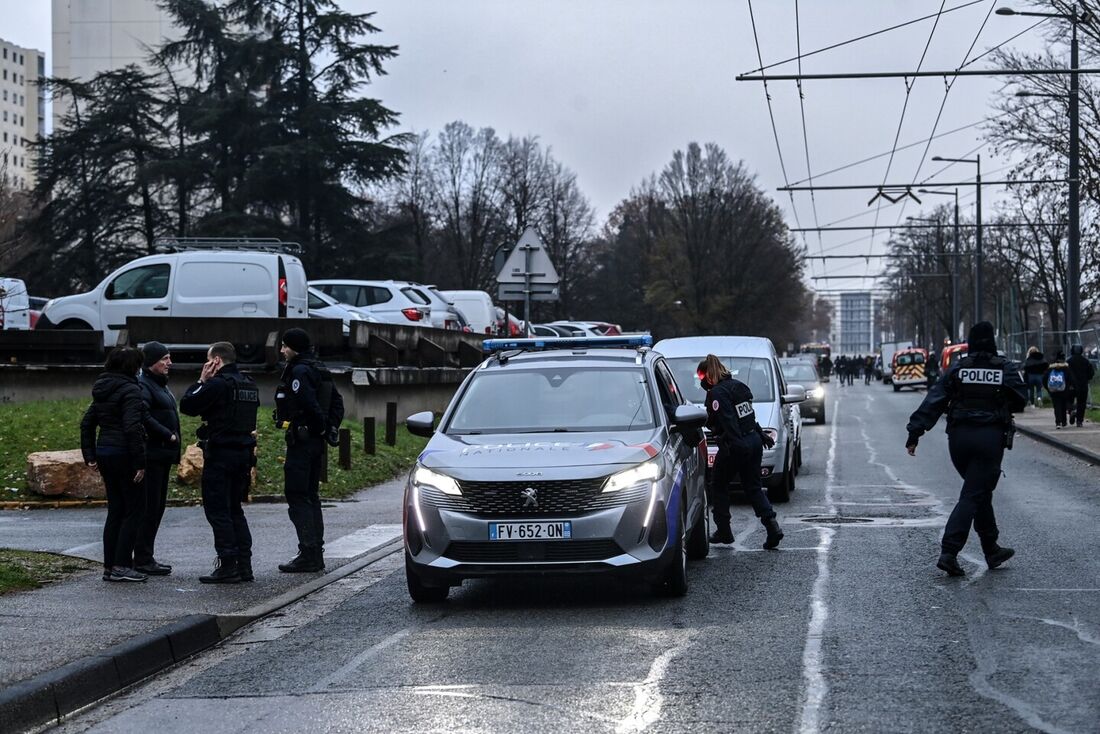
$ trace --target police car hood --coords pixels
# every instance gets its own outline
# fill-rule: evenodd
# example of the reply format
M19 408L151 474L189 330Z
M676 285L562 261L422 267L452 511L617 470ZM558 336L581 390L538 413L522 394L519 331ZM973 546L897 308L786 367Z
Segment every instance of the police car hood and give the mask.
M635 465L654 457L659 451L658 430L617 432L610 436L605 433L544 433L534 434L448 435L437 433L419 457L420 463L428 468L444 470L449 474L461 478L465 469L537 470L570 467L599 467L607 465Z

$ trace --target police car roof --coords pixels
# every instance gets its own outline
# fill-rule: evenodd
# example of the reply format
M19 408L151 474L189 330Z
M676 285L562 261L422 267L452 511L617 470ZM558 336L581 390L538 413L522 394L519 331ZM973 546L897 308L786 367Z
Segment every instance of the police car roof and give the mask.
M690 357L702 359L708 354L714 354L720 358L733 357L746 357L771 358L776 356L776 352L770 339L763 337L741 336L695 336L664 339L655 345L653 349L670 358Z
M571 366L612 366L619 367L638 364L639 355L643 362L654 353L650 350L637 350L580 347L564 349L545 349L534 351L515 352L507 354L503 364L495 355L482 364L481 369L496 369L512 367L521 367L528 368L544 366L551 367L567 363Z

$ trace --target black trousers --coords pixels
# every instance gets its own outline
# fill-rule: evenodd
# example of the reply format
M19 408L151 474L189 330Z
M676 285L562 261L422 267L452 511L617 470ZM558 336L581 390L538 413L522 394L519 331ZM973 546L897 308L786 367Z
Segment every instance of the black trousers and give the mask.
M151 563L155 560L154 551L155 541L165 510L168 486L172 464L165 462L151 462L147 462L144 484L146 503L144 519L138 532L134 552L134 561L137 566Z
M1000 476L1004 449L1004 428L998 425L976 426L959 425L952 428L949 434L949 452L952 463L963 480L960 496L947 522L942 542L942 552L956 554L964 548L972 525L978 535L984 552L989 552L996 544L999 534L992 503L992 497Z
M775 513L763 489L760 475L763 446L759 434L753 433L728 445L721 445L710 474L710 484L707 489L715 523L722 527L730 523L731 482L737 478L757 517L763 520L774 517Z
M1083 423L1089 395L1087 384L1083 389L1079 389L1073 394L1074 398L1073 409L1072 415L1070 416L1072 421L1078 423Z
M204 462L202 480L202 498L205 516L213 531L215 549L219 558L251 558L252 536L241 505L247 495L251 470L252 446L221 446L208 444L204 451Z
M1064 426L1067 425L1067 413L1069 410L1071 397L1074 393L1064 392L1058 392L1056 393L1050 393L1053 403L1056 425Z
M320 477L324 446L323 439L315 436L305 440L298 440L292 445L288 445L286 460L284 464L284 492L288 507L288 515L295 528L298 539L299 551L305 553L319 553L323 551L324 539L324 527L319 490Z
M135 545L145 512L145 495L143 485L133 481L136 470L128 455L113 456L99 455L97 459L97 465L106 489L107 503L107 516L103 528L104 565L107 569L113 566L132 567Z

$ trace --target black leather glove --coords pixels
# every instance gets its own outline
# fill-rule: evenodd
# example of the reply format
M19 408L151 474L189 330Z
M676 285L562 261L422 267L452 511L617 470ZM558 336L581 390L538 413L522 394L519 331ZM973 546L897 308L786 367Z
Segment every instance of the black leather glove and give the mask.
M759 431L764 449L771 449L775 446L776 442L770 435L762 430Z
M914 431L909 433L905 446L906 448L915 447L918 445L921 434Z
M339 429L336 427L330 427L325 434L325 439L328 444L333 447L337 447L339 444Z

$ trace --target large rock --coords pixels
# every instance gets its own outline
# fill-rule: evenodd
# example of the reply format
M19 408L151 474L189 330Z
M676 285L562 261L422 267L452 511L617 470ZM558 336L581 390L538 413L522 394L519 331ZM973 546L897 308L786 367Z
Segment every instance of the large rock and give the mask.
M27 478L31 491L41 495L52 496L65 496L79 498L105 498L105 488L98 471L85 464L80 450L37 452L27 455Z
M177 477L180 482L186 485L194 487L199 487L201 483L202 472L204 459L202 450L195 443L187 446L181 457L177 472Z

